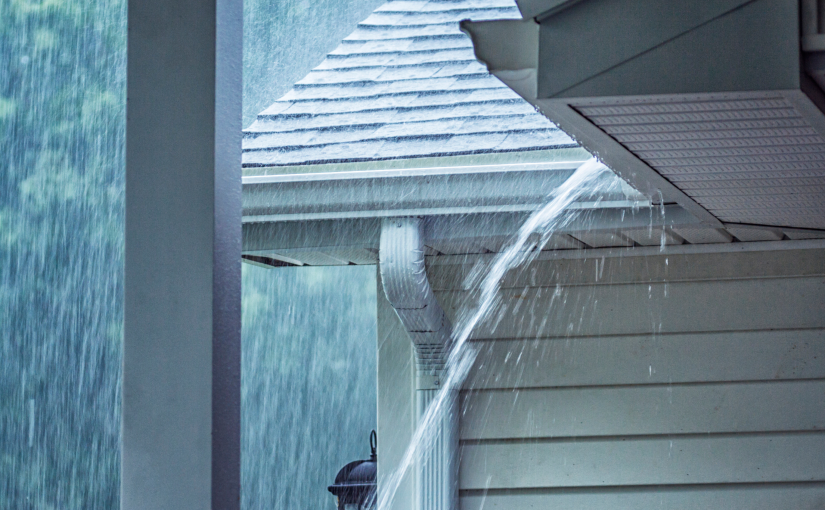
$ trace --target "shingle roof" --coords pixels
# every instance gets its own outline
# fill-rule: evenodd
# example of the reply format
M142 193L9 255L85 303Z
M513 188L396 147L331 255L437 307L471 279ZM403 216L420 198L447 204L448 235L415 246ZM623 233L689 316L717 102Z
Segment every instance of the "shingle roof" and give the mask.
M578 146L571 139L486 70L475 58L470 39L459 30L458 22L463 19L521 19L514 0L433 0L427 1L389 1L380 7L288 93L258 115L257 119L244 133L243 167L294 165L504 152Z

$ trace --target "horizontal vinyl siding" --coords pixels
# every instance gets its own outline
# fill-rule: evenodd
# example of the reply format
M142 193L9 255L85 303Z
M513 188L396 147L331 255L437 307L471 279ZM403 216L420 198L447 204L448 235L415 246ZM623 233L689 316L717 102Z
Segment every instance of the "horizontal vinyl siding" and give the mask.
M662 384L641 386L598 387L547 389L527 389L515 392L505 390L473 392L465 395L462 404L467 413L461 428L461 440L601 437L606 436L747 433L778 431L825 431L825 380L804 380L745 383Z
M652 283L755 278L774 278L825 275L825 255L822 250L806 249L768 252L706 253L660 257L631 256L595 257L587 259L566 259L535 261L507 274L502 282L503 288L523 288L530 286L580 285L634 283ZM435 291L448 291L463 287L468 275L472 272L473 264L459 265L435 265L428 269L428 277Z
M489 340L474 343L478 349L477 368L471 372L464 386L475 389L509 389L520 387L588 386L809 379L825 378L825 329L789 329L778 330L601 336L524 340Z
M810 251L538 262L503 279L502 308L472 334L479 355L462 392L460 489L463 510L548 508L576 510L656 508L689 509L825 509L825 330L825 251ZM475 297L461 288L467 266L435 266L430 273L446 311L453 314Z
M537 510L547 508L555 510L631 510L650 509L681 510L705 510L717 508L727 510L775 510L779 509L814 510L825 508L825 484L813 483L801 483L787 484L769 484L702 485L639 487L622 487L571 489L527 490L517 493L493 490L483 491L466 491L461 501L462 510Z
M825 328L825 277L801 277L784 279L758 279L641 284L594 285L565 287L536 287L501 290L504 309L483 321L472 337L477 339L557 337L755 330L812 328ZM458 310L466 300L467 291L441 292L440 298L447 312Z
M794 434L777 434L712 437L609 438L602 440L531 442L467 445L463 448L460 481L462 489L481 489L601 486L738 483L818 481L825 480L825 463L822 456L825 451L825 434L816 433ZM496 466L492 472L487 466Z

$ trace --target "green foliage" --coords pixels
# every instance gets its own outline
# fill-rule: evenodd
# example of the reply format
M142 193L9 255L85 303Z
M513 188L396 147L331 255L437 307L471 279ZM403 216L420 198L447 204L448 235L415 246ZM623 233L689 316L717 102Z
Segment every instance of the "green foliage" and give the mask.
M17 107L17 102L10 98L6 98L0 97L0 123L7 119L11 119L15 115Z

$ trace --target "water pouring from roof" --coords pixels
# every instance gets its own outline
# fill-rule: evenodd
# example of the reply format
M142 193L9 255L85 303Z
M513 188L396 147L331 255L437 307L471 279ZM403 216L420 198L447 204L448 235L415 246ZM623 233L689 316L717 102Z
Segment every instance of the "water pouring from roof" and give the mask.
M548 203L531 214L505 249L495 256L491 265L487 267L477 266L471 275L472 288L477 291L478 299L474 306L461 311L453 334L451 347L446 362L446 375L440 389L417 425L413 438L396 470L384 480L385 485L380 489L377 504L378 510L389 509L404 476L414 463L420 458L434 438L438 423L444 419L444 414L451 411L449 404L450 392L460 388L476 358L476 350L467 343L477 324L494 311L499 302L498 293L501 281L509 270L516 268L533 258L549 240L555 231L574 218L568 213L568 207L584 195L597 195L610 192L616 181L600 181L599 177L610 170L594 157L584 163L563 183L551 193ZM533 237L537 232L540 236L537 241Z

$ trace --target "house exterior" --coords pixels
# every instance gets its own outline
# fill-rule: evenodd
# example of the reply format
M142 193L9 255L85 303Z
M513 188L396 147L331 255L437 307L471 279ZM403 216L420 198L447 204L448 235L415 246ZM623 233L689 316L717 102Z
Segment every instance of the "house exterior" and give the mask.
M825 225L822 221L823 159L812 157L767 161L776 151L732 155L745 162L710 161L704 174L762 172L702 185L664 170L680 158L707 156L664 152L744 150L740 147L652 148L657 140L623 138L609 128L611 115L635 115L632 125L671 125L673 118L645 120L613 103L583 111L600 131L585 127L575 133L592 150L601 135L613 141L603 158L616 173L603 177L614 185L602 200L586 194L569 208L570 219L528 266L513 270L502 280L500 310L478 326L470 339L479 354L467 380L455 392L455 423L442 425L444 467L410 472L400 487L392 508L407 510L426 508L628 508L812 509L825 507L825 318ZM412 440L421 407L434 392L451 326L475 297L465 278L479 264L490 264L523 220L590 155L530 104L556 112L529 81L543 75L540 25L568 7L598 2L480 0L394 1L381 6L317 67L244 131L244 259L270 266L372 264L378 265L378 380L379 492ZM799 154L815 154L823 144L802 126L755 126L767 118L795 119L783 105L757 103L741 108L760 118L731 117L743 125L718 130L776 129L768 146L800 146ZM808 190L764 196L783 177ZM425 268L425 281L405 279L405 268ZM402 305L405 284L421 305ZM424 475L445 481L443 486L421 488ZM732 4L709 19L722 19L742 6ZM798 17L784 2L774 1L778 13ZM395 239L390 228L403 223L406 237ZM724 138L724 133L710 133L702 143ZM575 131L581 124L554 119Z

